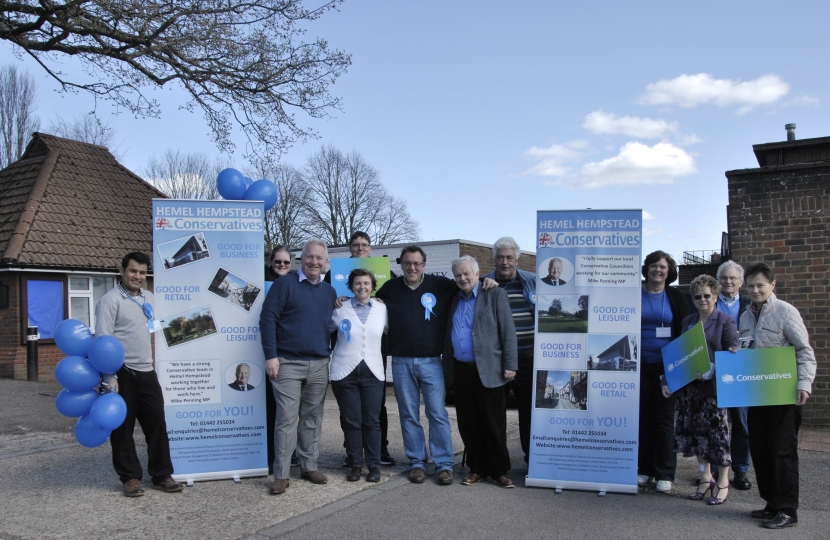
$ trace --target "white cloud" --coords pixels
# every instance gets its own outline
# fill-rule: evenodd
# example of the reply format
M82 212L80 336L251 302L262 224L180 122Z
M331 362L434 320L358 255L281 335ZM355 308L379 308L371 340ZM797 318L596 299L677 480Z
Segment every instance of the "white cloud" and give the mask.
M584 129L597 134L620 134L638 138L658 138L678 132L678 126L676 122L669 122L659 119L643 118L628 116L619 117L612 113L607 113L602 110L597 110L587 115L582 125Z
M662 235L663 233L663 229L652 229L644 227L643 230L643 235L646 236L655 236Z
M582 140L575 140L561 145L555 144L547 148L533 147L525 151L525 155L540 161L541 162L523 173L539 176L548 176L559 177L567 175L571 170L568 164L578 163L590 148L589 142Z
M685 134L679 136L677 140L679 145L686 146L701 143L705 141L695 134Z
M656 216L645 210L643 210L643 220L646 221L651 220L655 220Z
M614 185L671 184L675 182L676 178L697 173L695 161L693 157L682 149L668 143L658 143L651 147L637 142L627 142L616 156L597 162L593 162L583 165L581 173L571 180L574 187L584 189L596 189Z
M791 106L806 106L819 107L820 105L820 101L818 97L806 95L802 95L795 98L786 103L786 105Z
M774 103L789 92L789 85L776 75L765 75L752 81L742 82L729 79L716 79L709 74L701 73L693 75L682 75L670 80L665 79L647 85L645 95L640 98L640 103L647 105L676 105L686 108L693 108L700 104L711 103L722 107L734 105L740 105L737 114L743 114L760 105Z

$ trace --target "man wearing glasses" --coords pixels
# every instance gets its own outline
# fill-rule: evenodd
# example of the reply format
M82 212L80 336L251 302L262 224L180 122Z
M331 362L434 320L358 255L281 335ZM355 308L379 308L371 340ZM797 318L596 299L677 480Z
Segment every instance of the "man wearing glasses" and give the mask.
M451 300L458 289L454 281L447 278L423 273L427 256L420 246L407 246L401 251L400 263L405 276L387 281L375 295L386 303L389 322L389 352L392 356L393 383L398 404L405 452L410 462L409 481L419 484L425 481L427 455L424 431L420 423L420 394L422 394L429 423L430 455L438 472L438 484L443 485L453 484L453 454L451 428L447 411L444 404L446 392L441 356Z
M748 407L740 407L729 409L730 418L732 426L731 443L732 468L734 472L734 478L730 485L740 490L750 490L752 485L747 476L750 459L747 419ZM751 300L747 297L740 297L739 292L743 283L744 269L738 264L733 261L728 261L719 266L716 274L721 288L716 307L720 311L733 317L737 323Z

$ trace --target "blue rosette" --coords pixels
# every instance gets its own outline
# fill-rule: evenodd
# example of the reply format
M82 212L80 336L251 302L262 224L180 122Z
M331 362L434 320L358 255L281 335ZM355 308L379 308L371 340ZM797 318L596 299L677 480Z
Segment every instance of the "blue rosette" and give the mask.
M421 302L425 309L425 320L430 320L432 315L434 315L433 309L436 305L437 301L435 297L432 293L424 293L421 298Z
M352 327L352 322L348 319L343 319L339 325L339 331L344 334L347 343L350 342L350 331Z

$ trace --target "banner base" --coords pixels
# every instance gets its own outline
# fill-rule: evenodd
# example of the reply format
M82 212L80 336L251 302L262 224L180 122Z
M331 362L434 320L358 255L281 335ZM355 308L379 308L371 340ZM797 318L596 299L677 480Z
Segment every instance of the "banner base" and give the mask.
M252 477L263 477L268 475L268 467L264 468L251 469L231 471L220 471L200 473L180 474L174 474L171 478L180 483L185 483L189 486L198 481L223 480L227 479L232 480L237 480L241 478Z
M584 482L560 480L554 480L525 477L525 485L528 487L539 487L556 489L558 494L563 489L568 489L588 491L596 491L601 493L612 492L637 495L638 489L636 484L631 485L625 484L613 484L589 482Z

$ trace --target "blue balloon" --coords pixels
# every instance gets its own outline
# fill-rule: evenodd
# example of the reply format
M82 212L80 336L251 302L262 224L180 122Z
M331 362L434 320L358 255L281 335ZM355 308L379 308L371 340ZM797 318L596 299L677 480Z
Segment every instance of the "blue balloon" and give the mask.
M89 328L81 321L74 319L66 319L58 324L55 330L54 335L55 343L62 352L68 356L78 356L85 357L92 342L93 336Z
M110 430L105 430L98 427L91 420L90 415L86 415L79 419L75 426L75 438L82 446L90 448L98 447L106 441L110 434Z
M271 181L262 179L255 182L248 188L244 196L245 200L262 201L264 202L264 208L266 211L272 208L276 204L278 197L278 191L276 185Z
M245 176L246 188L249 187L253 183L253 179L252 179L249 177Z
M100 372L93 367L86 358L79 356L67 356L56 365L55 372L55 377L59 383L67 389L73 392L80 392L88 390L97 385L100 381Z
M221 196L227 200L243 200L247 188L244 175L238 170L231 168L226 168L219 173L217 177L217 188Z
M95 369L103 373L116 373L124 363L125 353L123 346L118 339L110 335L100 335L94 339L89 349L88 354L89 361Z
M98 398L98 393L94 390L88 390L80 392L73 392L67 389L63 389L58 395L56 399L56 409L63 415L69 417L80 417L88 414L93 404Z
M125 420L127 413L127 408L125 400L119 394L114 392L110 392L102 395L93 404L90 410L89 415L94 425L101 429L107 430L111 431L119 427Z

